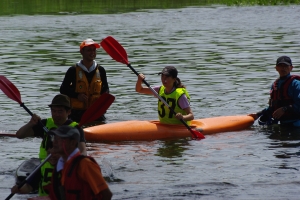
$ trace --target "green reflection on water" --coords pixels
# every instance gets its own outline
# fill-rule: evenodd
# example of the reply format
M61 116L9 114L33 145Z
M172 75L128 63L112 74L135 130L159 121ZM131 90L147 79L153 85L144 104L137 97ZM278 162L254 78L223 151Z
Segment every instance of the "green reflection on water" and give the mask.
M277 5L300 4L300 0L251 0L253 1L245 0L1 0L0 5L0 15L19 15L26 14L24 15L47 14L53 15L60 14L107 14L131 12L143 9L161 9L180 8L192 6L205 6L219 4L232 6L233 5L243 6L248 5Z
M145 1L137 0L34 0L1 0L0 7L0 15L18 15L23 14L27 15L40 14L108 14L129 12L136 11L142 9L159 9L176 8L180 8L190 6L198 6L210 4L213 1L201 0L143 0Z

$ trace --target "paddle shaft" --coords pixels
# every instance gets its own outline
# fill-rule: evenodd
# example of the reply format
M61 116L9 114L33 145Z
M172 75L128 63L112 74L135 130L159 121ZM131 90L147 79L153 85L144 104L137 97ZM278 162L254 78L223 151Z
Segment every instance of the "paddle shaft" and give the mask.
M16 134L10 133L0 133L0 137L17 137Z
M21 103L20 106L24 108L32 117L33 115L33 113L26 107L24 103ZM46 125L45 127L39 119L38 123L42 126L44 131L46 132L50 131L46 128Z
M143 79L143 83L147 86L158 99L164 103L164 105L168 107L171 112L175 115L178 114L173 110L175 109L172 109L164 99L159 95L158 94L148 83L145 79ZM188 124L182 119L179 120L184 124L186 128L194 134L192 131L192 130ZM138 76L139 76L139 73L129 64L127 64L128 67Z

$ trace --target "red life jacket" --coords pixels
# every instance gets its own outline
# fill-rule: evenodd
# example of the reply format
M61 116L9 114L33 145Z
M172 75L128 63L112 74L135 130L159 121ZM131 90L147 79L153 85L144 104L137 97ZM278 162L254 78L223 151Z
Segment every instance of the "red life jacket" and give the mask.
M88 200L98 200L102 199L102 195L95 195L89 186L89 184L83 180L79 178L77 173L76 172L78 167L81 160L85 158L89 158L93 162L97 163L94 159L94 158L87 156L79 155L74 158L73 158L71 163L68 165L64 167L66 167L63 171L66 173L64 186L61 185L60 177L61 173L56 171L56 169L54 169L55 172L53 173L52 180L53 185L51 187L47 186L45 188L49 193L49 197L53 200L83 200L81 199Z
M290 85L294 79L300 80L300 76L294 75L290 75L281 85L279 89L278 87L278 83L279 79L278 79L274 82L270 91L270 98L269 105L272 109L273 112L279 108L291 105L295 102L293 100L288 94L288 89ZM298 114L292 111L289 110L288 109L280 119L281 120L288 120L295 119L299 118Z

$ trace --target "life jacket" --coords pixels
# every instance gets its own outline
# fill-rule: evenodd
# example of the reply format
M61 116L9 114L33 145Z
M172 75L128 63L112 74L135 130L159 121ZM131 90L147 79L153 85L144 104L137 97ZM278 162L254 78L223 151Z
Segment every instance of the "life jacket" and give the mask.
M39 196L47 196L49 192L45 191L44 186L45 186L51 183L53 168L54 170L54 166L48 162L46 162L41 168L41 179L39 183L39 187L38 190Z
M47 161L41 168L41 176L42 178L39 184L39 196L44 196L48 195L48 192L44 190L44 186L48 185L51 181L52 173L54 166L52 165ZM50 137L49 134L45 133L40 147L39 157L41 160L42 162L47 156L47 151L46 149L52 148L52 142ZM48 130L56 129L57 127L57 125L55 125L53 118L48 118L46 122L46 126ZM74 127L79 124L76 122L72 122L68 125Z
M57 172L56 168L54 168L52 172L51 184L50 182L49 184L44 186L43 188L49 196L51 200L66 200L62 198L61 199L61 194L63 191L63 186L62 188L60 180L61 178L61 171Z
M271 107L272 111L273 112L279 108L291 105L294 103L293 99L288 95L288 91L289 87L293 81L294 79L299 80L300 80L300 76L294 75L290 75L292 76L287 77L282 84L278 88L278 83L280 79L278 78L273 84L270 91L270 95L269 106ZM286 120L299 119L300 115L291 110L287 110L280 119L280 121L282 120Z
M81 110L85 110L97 100L100 96L101 91L102 87L102 82L97 64L95 74L92 79L90 83L89 82L87 78L86 79L85 71L83 70L78 66L76 66L76 85L75 92L78 93L83 93L87 95L88 97L88 101L87 105L85 102L80 101L76 98L70 98L71 104L72 109Z
M161 86L158 93L168 104L177 114L179 112L183 114L181 115L186 115L186 112L181 108L180 107L178 103L179 98L180 98L184 93L189 101L190 99L190 97L186 89L184 88L176 88L173 92L169 94L165 94L165 87L163 86ZM176 118L172 111L170 111L168 107L166 107L162 101L158 100L158 111L159 119L161 123L170 124L182 124L181 121ZM187 124L190 125L191 121L186 121Z
M85 158L89 158L92 162L98 163L94 160L94 158L87 156L85 156L78 154L66 163L65 164L62 174L54 169L55 172L54 172L52 180L53 180L52 188L50 190L49 188L51 187L47 186L46 185L46 189L48 189L49 193L51 200L84 200L82 199L89 200L94 200L101 199L102 196L98 194L99 195L94 195L94 194L88 183L79 178L77 173L77 169L81 160ZM64 182L62 185L61 181L62 182L59 177L64 177Z
M44 136L40 146L39 157L41 160L42 162L47 156L47 149L51 148L52 146L52 142L50 137L49 134L44 132ZM46 126L48 130L56 129L57 127L57 126L54 122L53 118L48 118L46 122ZM76 122L70 122L72 123L68 124L69 126L74 127L79 124Z

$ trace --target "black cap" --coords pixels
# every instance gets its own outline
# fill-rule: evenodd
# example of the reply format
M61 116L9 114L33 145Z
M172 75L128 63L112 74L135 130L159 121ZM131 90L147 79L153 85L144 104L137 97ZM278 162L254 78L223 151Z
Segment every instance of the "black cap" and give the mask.
M292 66L292 62L290 58L287 56L282 56L278 58L276 62L276 66L280 64L284 64L290 66Z
M51 104L48 105L49 107L54 106L62 106L66 107L71 108L70 102L70 98L68 96L61 94L59 94L55 96L52 101Z
M157 74L162 74L173 77L173 78L177 78L178 72L176 68L172 66L168 66L166 67L162 70L163 71Z
M61 126L56 129L49 131L49 135L50 134L56 135L62 138L69 138L74 139L78 141L79 141L80 134L78 129L74 127L72 127L68 125L63 125Z

